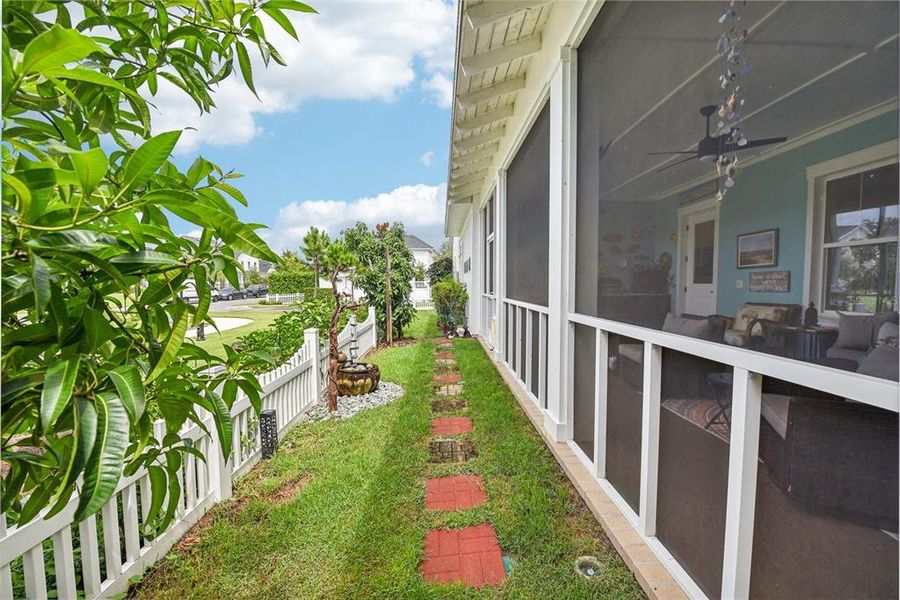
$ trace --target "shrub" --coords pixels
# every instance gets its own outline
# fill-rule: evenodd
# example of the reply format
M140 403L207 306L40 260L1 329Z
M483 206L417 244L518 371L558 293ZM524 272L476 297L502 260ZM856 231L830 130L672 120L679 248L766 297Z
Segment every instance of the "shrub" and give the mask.
M285 362L303 345L305 329L313 327L319 330L320 339L326 338L335 299L330 295L321 294L319 298L309 298L295 310L288 311L276 318L274 322L264 329L257 330L239 338L242 352L261 351L271 354L278 365ZM361 307L356 312L344 313L338 326L343 329L349 319L350 314L356 314L358 321L365 320L367 313L367 307Z
M432 296L438 320L438 325L446 331L457 327L466 325L466 306L468 295L464 285L453 279L445 279L436 283L432 289Z
M441 256L434 261L427 269L427 275L430 285L433 286L445 279L452 278L453 261L451 256Z
M315 285L315 279L313 273L308 270L279 270L269 274L268 278L269 294L279 294L298 293L306 288L310 288Z

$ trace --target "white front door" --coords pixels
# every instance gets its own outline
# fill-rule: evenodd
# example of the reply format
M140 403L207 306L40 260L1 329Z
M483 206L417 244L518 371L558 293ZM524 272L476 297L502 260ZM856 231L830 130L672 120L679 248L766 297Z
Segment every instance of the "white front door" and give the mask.
M686 243L682 246L685 252L683 259L685 265L684 278L684 303L683 312L698 315L710 315L716 313L717 248L718 244L717 225L717 210L711 210L690 214L685 217L686 224L683 231Z

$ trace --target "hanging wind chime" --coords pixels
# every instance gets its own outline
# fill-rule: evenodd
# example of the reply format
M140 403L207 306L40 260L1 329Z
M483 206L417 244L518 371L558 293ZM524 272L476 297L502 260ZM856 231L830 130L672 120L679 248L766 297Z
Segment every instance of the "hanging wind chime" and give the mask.
M739 28L741 17L736 9L737 0L731 0L727 9L719 19L719 23L725 26L726 30L719 38L717 44L717 54L724 59L725 72L718 77L722 95L717 111L719 135L724 135L722 148L733 148L730 153L725 150L716 158L716 167L718 178L717 202L721 202L730 189L734 186L734 176L738 166L737 149L746 146L748 142L741 129L741 113L745 100L742 95L741 78L749 74L750 66L743 56L743 46L748 34L747 29ZM741 7L746 6L746 0L742 0Z

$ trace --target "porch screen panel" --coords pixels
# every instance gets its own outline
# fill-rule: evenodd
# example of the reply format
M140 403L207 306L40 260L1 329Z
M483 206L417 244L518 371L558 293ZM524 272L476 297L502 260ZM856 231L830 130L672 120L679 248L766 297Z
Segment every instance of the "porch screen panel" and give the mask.
M607 397L606 458L606 478L634 511L639 512L640 473L641 467L643 370L643 343L639 340L615 334L609 334L609 359L606 375Z
M725 528L729 456L730 418L733 372L730 366L664 348L662 358L658 493L657 498L657 536L709 598L721 598L721 587Z
M709 2L610 2L606 2L577 50L577 129L575 312L837 368L855 369L875 342L876 330L866 342L835 346L838 332L800 328L809 299L815 302L823 324L838 326L837 311L873 314L878 322L896 322L898 222L900 218L896 140L900 118L896 106L900 67L897 36L900 4L880 2L750 2L735 9L750 35L742 49L751 67L748 73L732 65L736 83L722 86L726 58L717 58L716 41L729 26L719 24L723 7ZM735 122L718 113L739 83L737 113L741 113L740 132L750 143L729 148L726 138ZM810 203L808 173L829 169L820 193ZM728 158L738 157L738 170L728 179L715 166L725 149ZM757 317L773 324L747 331L745 325ZM705 319L706 324L675 319L668 316ZM860 47L879 48L879 52L859 53Z
M506 244L506 297L546 307L548 299L549 237L549 102L541 112L507 171Z
M761 598L897 598L898 583L898 421L897 414L860 403L848 403L843 399L765 376L763 386L750 596Z
M573 397L574 401L573 438L576 443L589 459L593 461L595 457L594 448L595 396L596 344L596 336L594 328L579 324L574 324L575 341L574 348L574 384Z

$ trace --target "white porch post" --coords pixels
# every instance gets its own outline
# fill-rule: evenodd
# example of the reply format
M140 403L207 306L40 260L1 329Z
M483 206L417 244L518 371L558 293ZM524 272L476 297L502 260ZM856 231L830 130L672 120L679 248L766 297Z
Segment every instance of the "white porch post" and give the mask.
M733 377L731 429L726 514L726 521L722 583L722 598L744 599L749 597L751 564L755 511L762 386L762 376L735 366Z
M560 60L551 77L550 90L549 240L548 325L548 388L545 427L555 442L571 439L572 431L568 398L570 386L569 343L570 332L567 317L569 308L570 232L570 206L572 199L570 141L572 122L574 67L574 53L570 47L561 47Z
M506 295L506 262L505 258L506 236L506 224L505 220L507 192L506 171L502 169L498 171L495 204L495 241L494 245L495 251L495 314L497 321L497 338L495 346L497 355L502 361L505 356L507 344L507 335L505 323L505 317L506 305L502 302Z
M482 323L482 314L484 271L484 240L485 224L483 220L481 206L476 202L472 202L472 232L473 236L471 277L472 285L469 294L467 323L471 333L484 335L485 329Z

